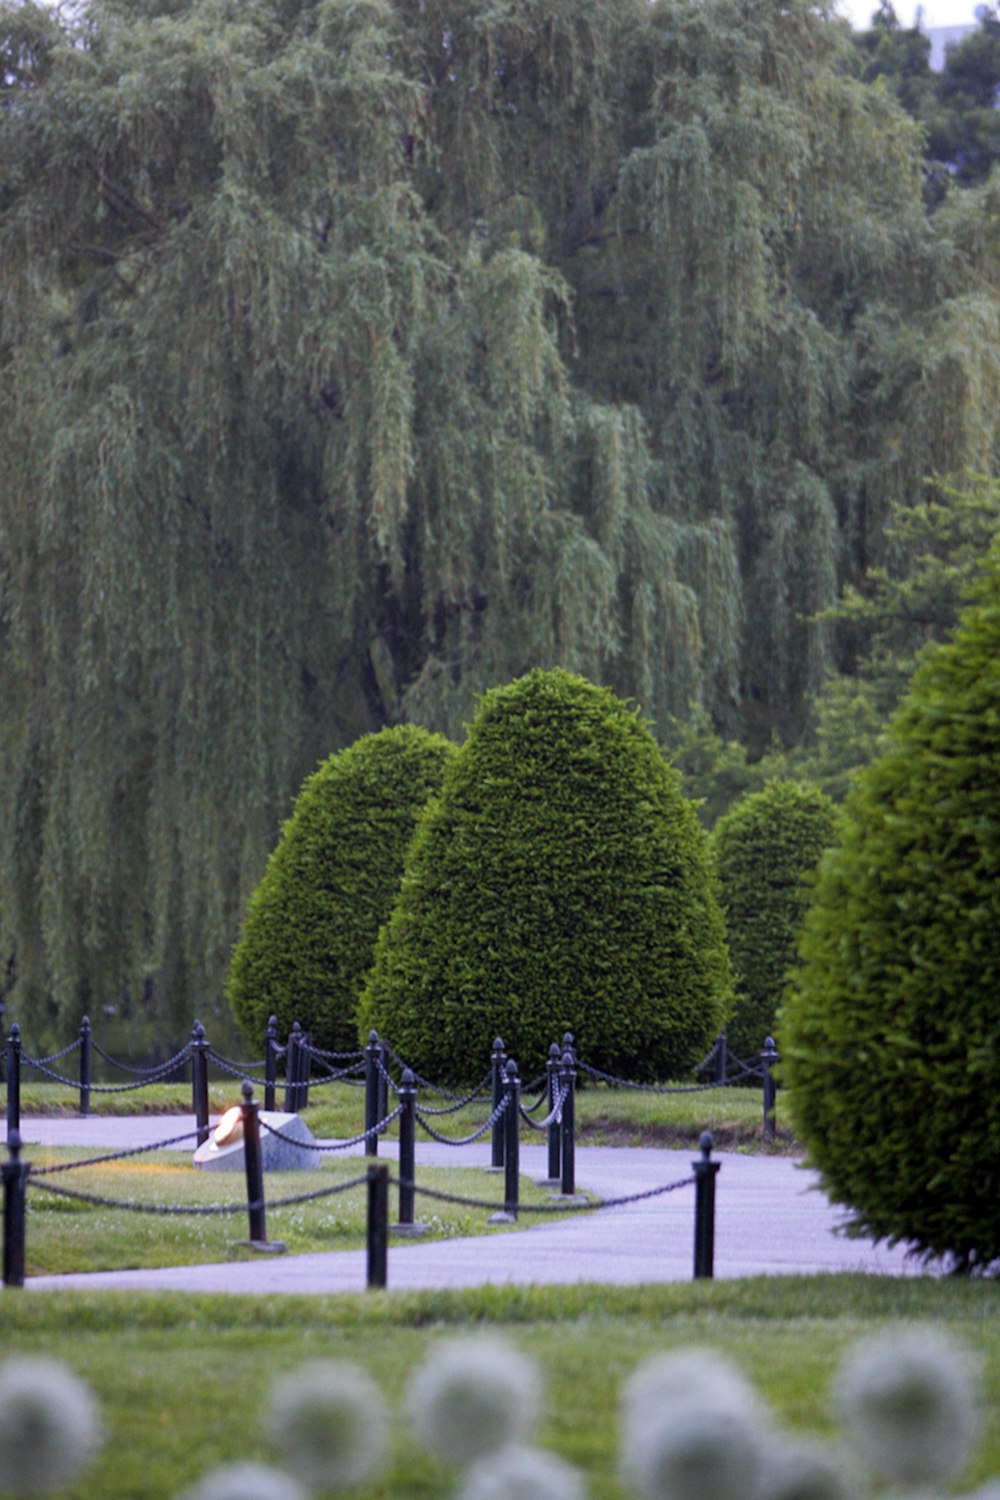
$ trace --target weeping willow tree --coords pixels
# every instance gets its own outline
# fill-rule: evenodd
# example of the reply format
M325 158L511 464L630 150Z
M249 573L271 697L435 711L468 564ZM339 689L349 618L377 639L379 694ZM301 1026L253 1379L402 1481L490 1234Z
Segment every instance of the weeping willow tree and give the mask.
M213 1007L245 903L306 769L367 730L409 719L456 736L479 692L534 667L560 664L636 697L659 730L695 703L750 747L799 736L833 648L821 613L880 556L884 516L928 471L995 470L998 438L998 221L989 186L924 220L915 129L891 102L848 76L844 25L801 0L165 0L92 0L62 20L34 4L0 4L0 277L0 703L0 938L16 964L15 1006L42 1026L103 1003L162 1031Z

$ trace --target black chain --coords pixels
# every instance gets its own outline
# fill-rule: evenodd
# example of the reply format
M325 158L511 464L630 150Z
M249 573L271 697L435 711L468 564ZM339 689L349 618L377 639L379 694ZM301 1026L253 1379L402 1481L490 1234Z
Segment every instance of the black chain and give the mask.
M322 1060L340 1062L346 1061L363 1062L364 1056L363 1051L343 1052L330 1051L318 1048L308 1043L306 1049L310 1056Z
M435 1130L423 1117L423 1111L414 1109L415 1118L429 1137L439 1143L450 1146L460 1146L472 1144L486 1134L505 1112L513 1095L505 1094L504 1098L500 1101L484 1124L472 1134L461 1138L450 1138Z
M518 1203L518 1211L545 1214L564 1214L594 1211L622 1206L669 1193L694 1184L696 1180L695 1175L684 1179L631 1195L610 1199L593 1199L589 1201L569 1200L564 1203L538 1204ZM390 1176L390 1184L413 1190L430 1198L463 1206L496 1212L502 1210L506 1205L447 1193L412 1182L405 1182Z
M540 1132L547 1130L553 1123L561 1123L563 1106L569 1093L569 1083L560 1086L560 1091L549 1114L544 1120L537 1122L531 1119L529 1113L521 1106L520 1114L525 1123L533 1130Z
M644 1084L626 1080L611 1075L583 1062L577 1062L578 1069L608 1084L637 1091L658 1094L683 1094L708 1091L729 1086L729 1083L713 1082L701 1084L670 1086Z
M129 1200L116 1200L78 1190L65 1189L46 1184L39 1184L39 1191L105 1208L158 1215L179 1216L185 1215L193 1216L230 1215L247 1211L246 1202L229 1205L170 1205L144 1204ZM35 1172L29 1172L26 1183L30 1186Z
M91 1092L110 1094L134 1091L144 1088L155 1082L161 1081L165 1074L171 1071L171 1066L158 1073L134 1083L106 1085L92 1083L87 1086ZM71 1079L53 1072L35 1059L22 1055L22 1060L55 1082L77 1091L81 1088L80 1079Z
M410 1069L416 1083L422 1088L427 1089L441 1097L457 1100L460 1096L454 1092L435 1085L411 1068ZM402 1070L410 1066L396 1053L389 1043L381 1042L384 1049Z
M355 1187L363 1185L368 1181L367 1174L350 1179L342 1183L287 1198L268 1201L266 1206L268 1210L291 1206L309 1202L345 1192Z
M439 1117L458 1112L476 1099L492 1081L492 1069L472 1092L450 1105L438 1108L424 1107L423 1113L432 1117Z
M57 1061L71 1052L81 1045L81 1038L77 1037L64 1048L43 1058L35 1060L21 1056L26 1060L37 1066Z
M399 1088L386 1069L380 1056L376 1053L375 1062L377 1071L382 1080L390 1090L398 1096L400 1091Z
M129 1158L152 1151L169 1147L196 1138L200 1133L197 1129L184 1134L146 1145L142 1145L99 1156L67 1163L60 1163L43 1166L31 1166L32 1175L39 1176L63 1172L82 1167L87 1167Z
M354 1063L344 1069L333 1069L320 1059L320 1066L326 1068L325 1074L319 1078L311 1078L309 1086L312 1088L322 1086L334 1082L348 1079L352 1074L356 1074L363 1068L363 1064Z
M326 1152L340 1151L367 1141L370 1136L376 1136L384 1132L401 1114L403 1106L399 1105L392 1112L376 1125L348 1140L326 1143L307 1143L292 1137L260 1118L260 1127L270 1134L301 1150L305 1149Z
M239 1076L244 1076L248 1073L263 1071L266 1067L266 1061L255 1061L241 1062L225 1057L209 1046L207 1056L226 1071Z
M188 1043L168 1061L150 1068L140 1068L130 1066L110 1056L96 1041L92 1040L91 1044L94 1050L105 1062L121 1071L135 1075L159 1075L166 1069L172 1069L187 1059L191 1049L191 1042Z

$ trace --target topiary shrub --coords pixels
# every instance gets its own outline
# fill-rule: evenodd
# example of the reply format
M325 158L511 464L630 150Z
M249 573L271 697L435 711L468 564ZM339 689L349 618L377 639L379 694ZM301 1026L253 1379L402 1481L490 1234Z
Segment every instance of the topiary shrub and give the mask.
M839 844L823 861L801 946L802 961L781 1016L779 1037L795 1123L832 1199L850 1207L861 1231L980 1268L1000 1259L1000 1204L993 1166L1000 1157L1000 615L1000 552L994 550L976 601L963 616L952 641L923 661L894 720L887 750L859 778L847 804Z
M404 855L422 807L439 788L444 768L455 747L443 737L414 726L400 726L369 735L324 762L305 782L261 880L250 900L241 938L234 949L225 992L236 1020L251 1042L261 1045L269 1016L275 1014L282 1034L296 1019L312 1034L313 1044L338 1051L357 1047L356 1004L372 960L379 926L389 915L399 885Z
M411 848L397 906L379 941L376 961L359 1009L362 1036L375 1026L415 1068L440 1081L467 1082L482 1071L498 1034L524 1074L540 1070L552 1042L570 1029L585 1060L613 1074L642 1079L681 1075L702 1059L732 1000L725 940L705 838L691 804L642 720L610 692L562 670L538 671L483 696L465 743L446 769L442 795L425 812Z
M808 878L815 872L822 852L833 840L837 812L831 799L815 785L776 779L738 802L717 822L712 839L736 992L736 1006L726 1029L729 1047L740 1059L758 1055L768 1034L773 1034L776 1010L796 955L796 940L808 903Z

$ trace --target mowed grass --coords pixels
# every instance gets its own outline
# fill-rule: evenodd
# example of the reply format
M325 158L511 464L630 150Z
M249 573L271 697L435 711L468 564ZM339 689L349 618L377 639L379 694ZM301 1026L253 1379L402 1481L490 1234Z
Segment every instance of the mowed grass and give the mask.
M778 1092L776 1141L770 1146L763 1143L763 1109L761 1088L699 1088L690 1092L660 1093L589 1084L578 1089L576 1096L577 1137L582 1144L687 1146L696 1143L701 1132L711 1130L718 1149L791 1152L798 1149L788 1123L787 1094ZM316 1137L346 1139L358 1134L364 1127L364 1090L342 1083L314 1086L303 1114ZM191 1113L191 1083L180 1082L117 1093L94 1093L91 1103L92 1113L100 1115ZM454 1114L431 1117L430 1111L448 1106L449 1100L421 1090L417 1102L436 1128L455 1137L470 1133L490 1115L488 1091ZM27 1074L20 1089L23 1114L77 1115L78 1091L57 1084L34 1082ZM218 1114L240 1100L238 1079L210 1083L210 1109ZM263 1104L263 1088L255 1086L255 1097ZM279 1088L276 1105L283 1108L283 1088ZM525 1094L526 1105L538 1097ZM5 1101L5 1090L0 1086L0 1101ZM536 1117L545 1114L544 1104ZM395 1125L386 1134L395 1135Z
M642 1357L690 1343L708 1345L733 1356L774 1407L778 1420L796 1430L830 1435L829 1382L839 1356L858 1335L919 1320L941 1326L971 1348L981 1367L987 1404L983 1443L960 1488L967 1489L1000 1471L1000 1289L994 1284L925 1279L832 1276L680 1284L653 1287L489 1288L464 1292L373 1293L308 1299L15 1291L0 1293L0 1341L4 1353L51 1354L67 1359L95 1387L103 1406L109 1440L96 1466L67 1494L67 1500L167 1500L212 1464L237 1459L274 1460L263 1419L271 1380L308 1359L324 1356L358 1361L378 1380L392 1411L392 1463L385 1476L357 1491L359 1500L443 1500L454 1493L455 1476L422 1455L402 1415L407 1379L433 1343L446 1334L485 1327L499 1329L538 1360L547 1377L548 1397L538 1437L543 1445L584 1468L594 1500L623 1500L617 1477L617 1400L623 1379Z
M244 1171L205 1171L192 1168L190 1154L162 1151L123 1160L33 1176L28 1187L25 1243L27 1275L187 1265L252 1258ZM341 1191L343 1185L365 1175L365 1160L355 1157L345 1161L326 1160L316 1171L265 1173L266 1228L269 1240L282 1241L290 1253L360 1249L366 1244L367 1189L364 1183ZM422 1167L417 1163L415 1217L425 1230L420 1241L507 1231L513 1226L489 1224L490 1208L455 1204L420 1194L421 1187L502 1209L504 1176L475 1169ZM37 1169L79 1160L88 1154L33 1146L22 1157ZM522 1175L519 1189L521 1204L550 1203L549 1192ZM140 1207L134 1209L117 1208L45 1191L47 1186ZM281 1207L279 1201L329 1188L339 1191L312 1201ZM398 1217L398 1189L390 1186L390 1227ZM222 1207L227 1213L187 1214L176 1209ZM153 1205L175 1210L168 1213L146 1212ZM401 1246L415 1241L399 1236Z

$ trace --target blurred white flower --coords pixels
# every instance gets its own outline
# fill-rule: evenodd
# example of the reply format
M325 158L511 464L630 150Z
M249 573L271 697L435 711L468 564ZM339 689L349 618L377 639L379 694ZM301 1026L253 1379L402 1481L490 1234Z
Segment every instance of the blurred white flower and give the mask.
M88 1385L62 1362L46 1357L12 1357L0 1365L0 1493L12 1495L36 1495L59 1489L76 1478L96 1454L103 1437L97 1402Z
M834 1398L845 1431L873 1472L893 1483L923 1485L955 1475L968 1460L978 1429L977 1387L968 1359L953 1341L937 1331L925 1327L873 1336L860 1342L845 1355L834 1381Z
M290 1471L306 1484L327 1491L357 1484L371 1476L384 1462L387 1451L388 1418L380 1390L365 1370L347 1361L319 1360L305 1364L275 1381L271 1392L268 1419L268 1433Z
M506 1447L479 1460L466 1471L456 1495L456 1500L508 1500L512 1494L520 1500L586 1500L586 1483L577 1469L555 1455L535 1448L515 1445Z
M861 1493L859 1478L851 1455L831 1444L812 1439L781 1435L771 1439L764 1447L761 1471L756 1494L758 1500L857 1500Z
M467 1465L499 1449L528 1441L534 1432L542 1403L542 1383L537 1364L507 1341L492 1334L446 1340L438 1344L412 1376L407 1393L410 1416L419 1439L433 1456L455 1465Z
M177 1500L308 1500L308 1493L290 1475L268 1466L252 1462L234 1462L211 1470L180 1496Z
M647 1421L633 1432L631 1447L622 1454L622 1473L626 1484L634 1487L649 1500L744 1500L755 1494L762 1463L757 1430L747 1417L700 1400L679 1401L656 1414L650 1413Z
M769 1432L770 1420L761 1399L732 1363L712 1350L684 1349L646 1361L635 1370L622 1391L621 1466L623 1482L651 1500L745 1500L754 1494L761 1470L763 1441Z
M749 1413L763 1423L767 1417L766 1408L755 1389L731 1360L715 1350L698 1347L687 1347L649 1358L636 1367L623 1386L621 1402L623 1423L627 1429L632 1423L642 1423L647 1415L677 1401L710 1399L716 1407L724 1406L740 1413Z

